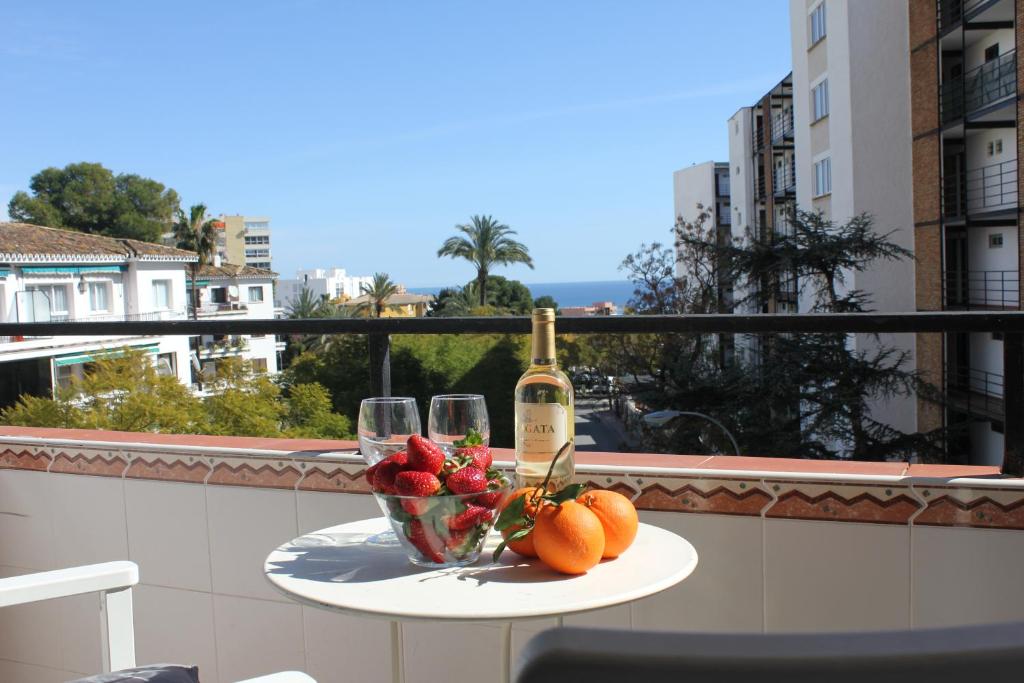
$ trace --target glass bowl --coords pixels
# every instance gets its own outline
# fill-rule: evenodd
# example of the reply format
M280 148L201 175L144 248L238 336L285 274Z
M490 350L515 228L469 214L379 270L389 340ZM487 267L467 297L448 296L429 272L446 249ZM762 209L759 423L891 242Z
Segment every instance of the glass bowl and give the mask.
M464 566L476 562L498 514L501 504L511 491L511 486L470 494L455 494L420 497L374 493L404 550L413 564L424 567L435 568Z

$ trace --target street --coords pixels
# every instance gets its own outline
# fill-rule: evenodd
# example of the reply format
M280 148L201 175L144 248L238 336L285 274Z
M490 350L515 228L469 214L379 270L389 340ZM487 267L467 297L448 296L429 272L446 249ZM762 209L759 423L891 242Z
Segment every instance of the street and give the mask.
M621 450L620 445L627 440L620 424L614 414L609 411L607 398L580 398L575 405L575 447L577 451L591 451L614 452Z

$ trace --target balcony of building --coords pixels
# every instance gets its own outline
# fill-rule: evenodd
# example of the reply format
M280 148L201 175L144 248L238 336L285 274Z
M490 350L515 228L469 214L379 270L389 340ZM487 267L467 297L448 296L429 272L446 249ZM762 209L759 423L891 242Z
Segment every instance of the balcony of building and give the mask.
M248 315L248 306L246 302L230 301L223 302L205 302L200 305L198 309L189 309L194 310L197 317L201 318L220 317L243 317Z
M945 272L943 283L943 303L946 310L987 310L1016 309L1020 307L1020 285L1019 270L954 270Z
M1016 121L1016 112L1013 105L1017 91L1016 50L1010 50L962 74L944 79L941 85L940 115L943 126L955 125L965 120L973 125L997 125L1003 122Z
M964 170L955 168L948 170L943 176L942 209L944 218L948 221L968 220L974 218L981 220L992 219L1001 214L1008 214L1015 222L1018 205L1018 165L1016 159Z
M998 24L1012 23L1014 19L1014 0L937 0L937 25L940 37L944 39L952 37L961 40L964 30L984 30Z
M771 137L773 146L783 145L792 142L794 137L794 125L793 112L792 108L786 108L772 116Z
M946 394L950 409L972 416L991 420L1000 421L1005 420L1005 409L1003 397L1004 378L1002 374L975 368L954 366L948 370L946 380Z
M773 172L773 193L776 198L796 195L796 170L795 157L789 154L784 158L777 158L777 162Z

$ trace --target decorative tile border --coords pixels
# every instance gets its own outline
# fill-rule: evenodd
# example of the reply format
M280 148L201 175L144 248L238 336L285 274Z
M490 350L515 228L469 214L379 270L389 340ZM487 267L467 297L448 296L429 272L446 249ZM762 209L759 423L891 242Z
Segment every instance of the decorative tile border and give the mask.
M650 464L652 455L630 465L632 454L623 454L620 464L612 464L613 454L603 454L597 463L578 465L578 479L593 487L617 491L630 498L640 510L837 522L1024 530L1024 480L985 477L961 479L837 471L827 474L818 461L806 472L772 470L773 462L747 458L751 470L731 470L709 466L659 467ZM0 468L227 486L246 486L300 491L368 494L364 464L358 455L337 452L256 450L201 443L168 443L169 438L161 434L161 442L132 443L128 434L96 433L96 442L91 442L77 431L64 440L53 435L0 436ZM508 472L512 464L503 460L496 465Z

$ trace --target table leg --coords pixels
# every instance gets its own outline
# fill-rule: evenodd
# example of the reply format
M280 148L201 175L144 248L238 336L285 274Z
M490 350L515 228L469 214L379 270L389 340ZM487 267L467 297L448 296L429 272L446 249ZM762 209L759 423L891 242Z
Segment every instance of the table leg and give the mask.
M392 679L393 683L404 683L404 665L402 624L398 621L390 621L390 633L392 656Z
M502 675L501 679L503 683L511 683L511 674L512 664L511 660L512 652L511 644L512 632L512 622L506 622L502 624L501 631L502 652L501 656L502 668Z

